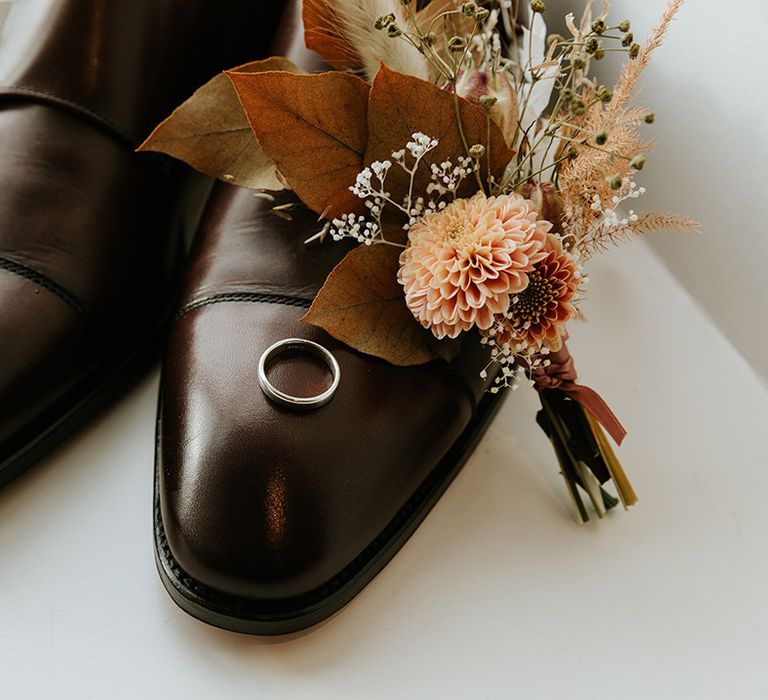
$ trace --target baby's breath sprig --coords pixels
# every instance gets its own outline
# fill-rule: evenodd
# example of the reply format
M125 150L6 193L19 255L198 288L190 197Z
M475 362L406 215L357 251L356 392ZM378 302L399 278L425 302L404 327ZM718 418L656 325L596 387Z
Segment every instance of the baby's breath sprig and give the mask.
M402 227L406 232L424 215L442 210L457 197L457 192L466 178L479 168L479 161L485 150L481 144L470 147L471 156L459 158L456 162L450 160L430 164L430 181L423 193L415 192L416 174L423 165L425 157L439 145L438 140L418 132L413 134L403 149L391 153L391 160L375 161L361 171L350 190L364 201L369 211L369 217L348 212L335 219L321 233L328 233L335 242L349 237L362 245L383 244L404 248L402 244L386 239L382 219L385 209L389 207L398 211L404 221ZM386 185L387 177L392 167L400 167L409 177L408 190L401 201L394 200Z

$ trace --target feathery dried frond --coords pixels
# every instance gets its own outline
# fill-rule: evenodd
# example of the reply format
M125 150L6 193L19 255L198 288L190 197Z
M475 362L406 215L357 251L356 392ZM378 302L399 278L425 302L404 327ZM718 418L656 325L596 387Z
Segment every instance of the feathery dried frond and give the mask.
M589 253L597 252L631 238L658 232L665 232L674 231L686 233L698 233L701 227L701 223L684 216L659 212L649 212L638 216L637 220L624 223L614 228L606 228L594 227L580 246L583 251Z
M415 47L399 38L392 38L384 31L377 30L374 26L377 17L392 13L400 27L405 27L409 24L404 7L398 0L304 0L304 14L310 13L314 20L312 29L313 39L332 47L339 59L337 67L359 69L367 79L371 80L378 69L380 63L384 63L393 70L427 80L431 79L432 71L426 59Z
M673 18L683 4L683 0L670 0L663 17L636 58L625 64L610 100L607 104L595 99L595 85L587 79L578 88L584 103L591 106L573 122L581 134L605 134L605 143L601 148L589 143L579 146L578 158L562 166L558 179L558 186L562 195L566 222L575 244L586 248L599 247L602 240L618 240L630 235L664 229L687 230L696 224L688 220L666 217L657 213L646 215L614 231L600 226L601 214L593 208L596 201L609 202L617 195L616 184L622 189L631 181L635 173L631 167L632 159L651 150L654 144L641 138L638 127L644 122L648 111L628 105L633 90L642 71L647 65L653 52L660 46Z
M415 13L416 18L420 29L426 33L431 26L435 29L439 29L440 22L435 20L443 13L459 10L462 0L432 0ZM465 27L461 28L468 28L471 32L471 27L467 22Z
M636 59L626 62L613 92L613 98L609 110L610 114L616 117L625 108L642 72L648 65L653 52L661 46L673 19L684 3L684 0L670 0L659 24L654 28L645 44Z
M595 216L592 207L596 196L605 201L609 201L615 193L611 186L610 178L631 176L633 172L629 164L633 157L652 151L653 142L642 140L632 121L634 115L627 112L628 120L604 126L601 119L587 127L593 131L606 130L609 135L608 140L604 148L589 146L582 147L577 158L562 168L558 180L558 186L563 199L569 229L577 241L587 236L590 225Z

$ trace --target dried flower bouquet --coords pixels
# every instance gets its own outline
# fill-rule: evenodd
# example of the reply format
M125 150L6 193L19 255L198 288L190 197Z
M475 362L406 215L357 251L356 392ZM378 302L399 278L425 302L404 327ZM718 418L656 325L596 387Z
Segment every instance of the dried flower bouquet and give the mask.
M398 365L418 364L455 355L458 342L483 343L489 354L484 376L492 393L529 383L541 393L542 409L537 420L552 441L568 490L583 521L589 518L584 492L599 516L620 502L628 507L637 499L602 429L620 443L625 430L596 392L579 384L566 344L568 323L580 317L579 307L588 279L583 268L593 254L629 237L661 230L693 231L699 225L686 217L655 212L641 214L628 207L646 191L634 181L653 145L641 133L654 114L629 102L640 74L663 39L683 0L673 0L644 46L636 42L628 20L611 23L607 2L594 14L589 3L579 19L566 16L569 36L547 35L544 1L457 2L453 0L304 0L305 41L337 71L306 75L285 58L275 57L242 66L212 79L156 129L141 149L166 152L215 177L260 191L290 189L319 216L318 232L306 244L353 239L358 244L330 274L304 319L355 349ZM625 52L627 60L613 89L602 85L590 71L608 52ZM613 480L618 500L602 487ZM291 216L285 207L275 207L276 215Z

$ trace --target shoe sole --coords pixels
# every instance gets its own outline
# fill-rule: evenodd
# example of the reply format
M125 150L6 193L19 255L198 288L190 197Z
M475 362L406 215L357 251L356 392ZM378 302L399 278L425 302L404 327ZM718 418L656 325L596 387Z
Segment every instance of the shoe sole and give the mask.
M159 498L159 450L156 454L154 502L154 539L156 564L162 582L173 601L185 612L206 623L226 630L255 635L282 635L301 631L321 622L349 603L384 567L412 535L463 467L500 407L507 392L484 395L473 419L448 452L379 536L361 554L333 579L311 593L290 600L262 602L225 595L206 586L186 574L170 552L162 521Z

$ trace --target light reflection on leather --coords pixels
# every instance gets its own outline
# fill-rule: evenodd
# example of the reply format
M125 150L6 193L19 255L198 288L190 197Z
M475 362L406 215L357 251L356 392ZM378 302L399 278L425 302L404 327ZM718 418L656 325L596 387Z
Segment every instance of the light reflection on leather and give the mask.
M99 74L101 63L101 58L105 49L105 36L106 6L109 0L92 0L92 11L88 16L90 26L87 35L87 61L85 67L85 77L87 90L94 90L99 83Z
M273 473L267 477L265 503L265 514L267 539L271 546L277 548L283 543L286 534L287 514L287 496L285 472L279 465Z

